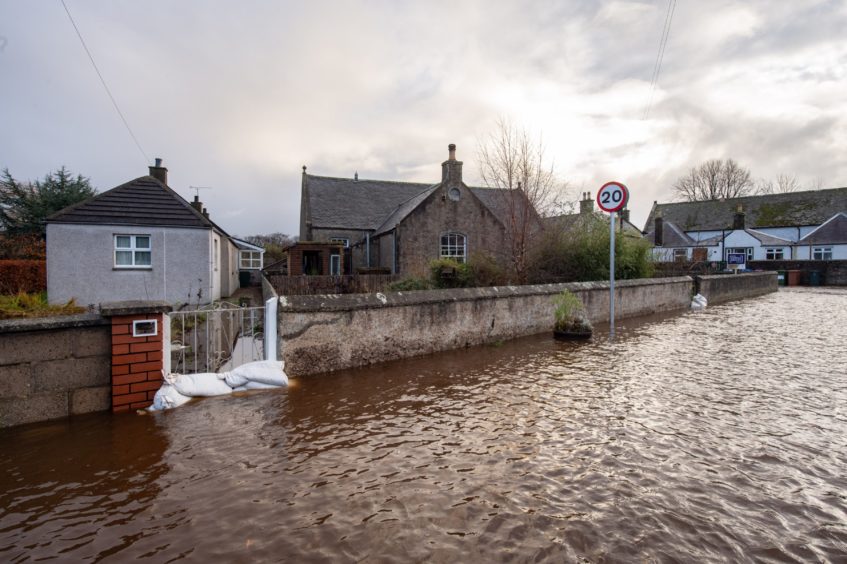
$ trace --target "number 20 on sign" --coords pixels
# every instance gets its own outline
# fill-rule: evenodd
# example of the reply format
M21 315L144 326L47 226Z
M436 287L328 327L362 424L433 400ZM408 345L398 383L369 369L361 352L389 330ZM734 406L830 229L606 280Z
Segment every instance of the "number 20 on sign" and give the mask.
M602 186L597 195L597 202L600 209L606 212L611 213L617 212L626 206L629 196L628 189L622 183L616 182L608 182Z

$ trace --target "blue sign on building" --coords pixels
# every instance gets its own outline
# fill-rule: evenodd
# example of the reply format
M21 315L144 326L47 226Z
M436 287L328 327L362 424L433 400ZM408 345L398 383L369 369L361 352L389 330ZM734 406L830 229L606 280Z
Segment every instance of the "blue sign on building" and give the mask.
M742 265L746 263L746 257L745 253L728 253L727 258L727 263L730 265Z

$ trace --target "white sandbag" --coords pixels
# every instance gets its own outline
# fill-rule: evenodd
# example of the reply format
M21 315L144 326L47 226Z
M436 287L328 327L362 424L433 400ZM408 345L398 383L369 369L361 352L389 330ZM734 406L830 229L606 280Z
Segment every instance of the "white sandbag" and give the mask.
M251 382L256 382L276 386L285 386L289 383L287 376L284 372L284 361L261 361L251 362L235 368L229 373L233 381L237 378L245 378ZM246 384L240 384L232 387L239 387Z
M206 397L230 394L233 389L224 381L219 379L216 373L198 373L196 374L184 374L174 375L173 384L179 393L191 397Z
M245 385L235 388L234 391L245 391L249 390L270 389L274 389L282 387L280 386L267 384L260 382L256 382L248 381Z
M151 411L171 409L179 406L191 400L191 398L180 393L175 386L169 383L165 382L155 394L152 406L147 409Z
M249 380L243 374L235 372L226 372L218 374L218 378L224 381L228 386L232 388L236 388L245 385Z
M705 297L698 293L692 299L691 305L691 309L696 310L701 310L706 308L707 304L707 300Z

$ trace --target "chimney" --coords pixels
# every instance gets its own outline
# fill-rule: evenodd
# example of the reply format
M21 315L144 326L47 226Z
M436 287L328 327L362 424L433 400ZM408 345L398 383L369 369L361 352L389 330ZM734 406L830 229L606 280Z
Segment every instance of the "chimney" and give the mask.
M149 175L155 178L167 186L167 177L168 169L162 166L162 158L155 158L155 165L148 167L149 171Z
M657 212L654 221L654 246L663 246L663 219L661 215L661 212Z
M358 180L358 174L357 170L354 174L354 182L357 182Z
M745 230L745 221L746 215L741 204L739 204L733 218L733 230Z
M624 222L629 222L630 216L630 210L626 208L620 211L621 224L622 226Z
M203 209L202 201L201 203L198 195L195 195L194 200L191 202L191 206L198 211L202 213Z
M446 186L459 186L462 182L462 162L456 160L456 144L448 144L448 160L442 163L442 184Z
M593 213L594 209L594 203L591 197L591 192L584 192L582 195L582 199L580 202L579 212L581 215Z
M207 209L204 207L203 207L201 212L204 217L208 219L209 217L209 215Z

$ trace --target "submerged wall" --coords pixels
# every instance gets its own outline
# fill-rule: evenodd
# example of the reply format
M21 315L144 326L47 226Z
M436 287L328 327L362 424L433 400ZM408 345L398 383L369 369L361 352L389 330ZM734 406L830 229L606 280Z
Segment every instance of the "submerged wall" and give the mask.
M569 289L582 299L589 317L594 322L609 321L609 285L607 281L548 285L499 287L374 294L320 296L293 296L280 298L279 318L280 352L289 375L300 376L508 339L552 330L554 322L552 299L564 289ZM616 318L624 318L689 307L694 280L684 277L621 281L616 282Z
M0 321L0 427L4 427L88 412L106 410L111 407L111 333L109 321L96 314L84 314L57 318Z
M708 299L709 305L737 299L765 294L777 291L778 287L777 272L754 272L750 273L696 276L697 291Z

